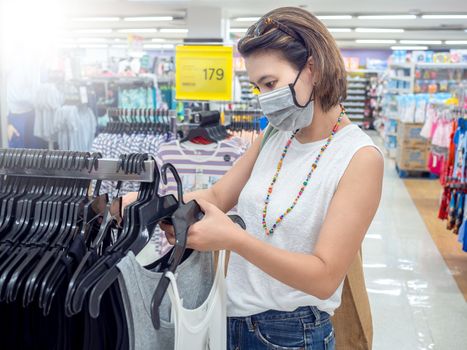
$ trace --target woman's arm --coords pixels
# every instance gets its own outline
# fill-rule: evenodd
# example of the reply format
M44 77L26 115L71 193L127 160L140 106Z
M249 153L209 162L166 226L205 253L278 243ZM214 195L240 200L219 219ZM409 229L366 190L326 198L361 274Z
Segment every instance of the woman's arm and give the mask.
M190 230L189 243L190 247L200 250L223 249L229 249L234 251L256 266L276 279L292 287L322 299L327 299L334 293L343 279L355 257L360 247L365 234L376 212L381 196L384 162L380 153L374 147L366 147L357 152L346 171L332 200L320 233L320 237L312 255L291 252L277 248L254 237L235 225L229 225L227 220L219 215L215 215L215 207L202 201L203 209L208 212L205 219L193 225ZM218 228L223 226L228 226L228 232L221 234L222 230Z

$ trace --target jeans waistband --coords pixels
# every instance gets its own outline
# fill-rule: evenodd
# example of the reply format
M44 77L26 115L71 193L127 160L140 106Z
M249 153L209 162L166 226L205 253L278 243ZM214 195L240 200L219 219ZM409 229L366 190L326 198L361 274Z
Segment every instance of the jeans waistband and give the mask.
M247 318L254 322L256 321L279 320L291 319L298 318L303 318L307 317L319 323L325 321L331 317L328 313L320 311L314 306L303 306L305 307L300 307L293 311L288 312L286 311L269 310L258 314L252 315L248 317L230 317L233 319L246 320Z

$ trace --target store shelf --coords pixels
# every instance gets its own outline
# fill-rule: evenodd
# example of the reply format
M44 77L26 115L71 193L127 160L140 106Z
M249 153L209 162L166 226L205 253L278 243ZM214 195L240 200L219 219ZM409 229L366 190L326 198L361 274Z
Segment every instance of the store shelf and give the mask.
M407 77L403 76L405 77L395 76L391 76L390 79L395 80L410 82L412 81L412 77Z
M411 69L414 65L411 63L391 63L390 65L389 63L389 68L396 68Z
M384 73L384 70L380 70L364 69L356 69L354 70L347 70L347 73L376 73L374 74Z
M362 78L347 78L347 81L350 82L365 82L369 80L370 79Z
M388 93L399 94L409 94L413 92L409 89L399 89L393 88L395 89L388 89L387 91Z
M416 66L418 68L441 69L467 69L467 63L417 63Z
M364 90L360 89L358 90L348 89L347 92L348 95L366 95L367 92Z

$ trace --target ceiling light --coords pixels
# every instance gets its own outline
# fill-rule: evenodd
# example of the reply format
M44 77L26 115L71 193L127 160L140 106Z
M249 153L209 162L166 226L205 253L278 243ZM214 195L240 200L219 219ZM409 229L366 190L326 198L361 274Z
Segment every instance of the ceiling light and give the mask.
M422 50L428 50L428 46L393 46L392 45L391 50Z
M146 44L142 46L146 49L160 49L164 46L161 44Z
M321 20L339 20L352 19L352 15L317 15L316 17Z
M236 20L234 21L245 22L254 22L258 21L261 17L239 17L234 19Z
M138 29L122 29L118 30L118 32L123 33L156 33L157 31L157 29L153 28L140 28Z
M430 15L422 15L422 18L425 19L467 19L467 14L434 14Z
M154 43L161 42L166 42L166 39L160 38L154 38L150 40Z
M356 43L365 44L395 44L396 42L396 40L390 39L359 39L355 40Z
M176 46L173 44L163 44L162 47L166 49L172 49Z
M438 45L442 44L442 41L440 40L400 40L399 43L402 44L406 44L413 45L411 44L419 45L417 44L424 45Z
M445 44L450 45L467 45L467 40L449 40L445 41Z
M356 32L367 33L400 33L404 32L404 29L396 28L356 28L355 30Z
M232 33L246 33L248 29L249 28L230 28L229 32Z
M350 28L328 28L329 31L333 33L337 33L350 32L353 30Z
M106 39L102 38L78 38L77 41L81 43L83 42L90 43L102 43L106 41Z
M161 31L159 32L164 33L188 33L188 29L182 28L164 28L159 30Z
M74 33L85 34L103 34L112 33L112 29L80 29L78 30L73 30Z
M102 44L91 44L89 45L81 45L78 47L83 48L106 48L109 46Z
M122 20L130 22L149 21L172 21L174 17L170 16L146 16L142 17L126 17Z
M59 45L60 48L69 49L73 48L77 48L77 45L73 44L63 44Z
M78 18L73 18L72 21L79 22L117 22L121 19L118 17L80 17Z
M418 17L415 15L408 14L406 15L360 15L356 18L360 19L364 19L367 20L374 19L378 20L387 19L415 19Z
M128 45L120 44L116 45L112 45L111 47L113 48L120 49L124 49L128 48Z

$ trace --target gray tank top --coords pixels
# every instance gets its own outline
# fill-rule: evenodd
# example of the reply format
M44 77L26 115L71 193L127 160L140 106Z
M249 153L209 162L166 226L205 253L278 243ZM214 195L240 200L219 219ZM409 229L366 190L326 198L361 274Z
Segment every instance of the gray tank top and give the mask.
M130 347L131 350L143 350L160 349L169 350L174 348L174 340L175 334L174 325L171 321L171 304L168 292L164 297L160 309L161 327L158 331L154 329L151 319L151 303L153 295L163 274L160 272L147 270L138 263L133 253L129 252L127 256L121 260L117 266L121 272L119 283L122 294L128 326ZM215 273L213 263L213 257L211 252L200 252L194 251L177 269L175 276L184 307L188 309L195 309L202 305L207 298L212 287Z

